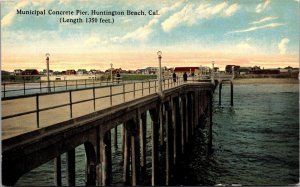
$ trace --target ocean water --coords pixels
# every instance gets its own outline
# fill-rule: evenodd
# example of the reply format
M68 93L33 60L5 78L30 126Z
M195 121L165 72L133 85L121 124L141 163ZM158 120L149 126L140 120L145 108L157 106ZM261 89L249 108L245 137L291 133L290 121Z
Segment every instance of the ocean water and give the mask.
M190 156L182 163L185 175L180 183L184 185L231 185L235 184L248 185L287 185L299 183L299 84L252 84L250 85L234 85L234 106L230 107L230 86L223 86L222 93L222 104L220 107L218 102L219 94L217 89L214 95L213 138L213 153L210 155L206 154L205 147L199 145L203 144L205 135L202 131L198 130Z
M234 106L230 107L230 87L223 84L222 95L222 105L218 106L218 88L214 94L213 131L213 153L208 155L207 151L206 140L207 135L205 129L200 128L196 130L196 136L191 144L191 150L180 163L178 167L180 171L177 175L173 185L230 185L234 184L249 185L282 185L297 184L299 181L299 84L251 84L249 85L234 85ZM46 186L53 185L53 161L51 161L25 175L18 181L17 185L22 186ZM121 142L119 138L118 148L112 147L113 175L113 185L122 185L122 165ZM83 145L76 148L76 185L84 185L85 154ZM148 117L147 140L147 172L150 176L151 170L151 162L150 158L151 152L151 135L150 120ZM62 155L62 169L63 185L66 185L65 159L65 155ZM121 127L118 130L119 137L121 137Z

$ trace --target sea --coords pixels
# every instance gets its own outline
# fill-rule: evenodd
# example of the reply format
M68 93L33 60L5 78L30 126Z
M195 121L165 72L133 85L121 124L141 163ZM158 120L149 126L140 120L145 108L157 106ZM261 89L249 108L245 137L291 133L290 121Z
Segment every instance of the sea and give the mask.
M280 185L292 185L299 184L299 84L238 84L234 85L234 91L233 106L230 105L230 85L224 84L222 90L222 102L220 106L218 101L219 95L218 88L215 90L213 102L213 146L212 153L208 153L207 146L207 132L204 127L196 129L195 136L190 144L189 151L180 162L177 169L179 170L174 177L178 180L173 181L172 185L196 186L225 185L265 185L269 186ZM35 169L21 177L16 185L19 186L50 186L54 185L54 167L53 160ZM123 185L122 180L122 163L121 142L119 138L118 147L112 147L113 176L112 185ZM85 185L85 155L83 146L76 147L76 185L81 186ZM148 116L147 123L147 173L151 175L151 136L150 119ZM62 156L62 171L63 185L67 185L66 180L65 153ZM118 130L118 137L121 137L121 126ZM163 181L158 182L163 184Z

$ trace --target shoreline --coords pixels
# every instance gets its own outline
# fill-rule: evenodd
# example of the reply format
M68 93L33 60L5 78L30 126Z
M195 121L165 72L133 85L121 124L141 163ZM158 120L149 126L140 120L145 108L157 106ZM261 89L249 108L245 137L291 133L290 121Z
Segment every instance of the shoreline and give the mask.
M299 80L294 78L237 78L233 80L234 85L235 84L299 84Z

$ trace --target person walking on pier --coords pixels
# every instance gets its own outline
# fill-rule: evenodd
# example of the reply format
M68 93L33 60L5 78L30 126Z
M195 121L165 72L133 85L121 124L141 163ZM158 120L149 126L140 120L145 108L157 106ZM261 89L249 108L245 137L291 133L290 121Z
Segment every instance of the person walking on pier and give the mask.
M175 84L176 81L176 77L177 79L176 75L175 71L174 73L173 71L173 81Z
M187 79L187 73L185 71L183 75L183 79L186 83Z
M120 79L120 75L118 71L116 76L117 78L117 83L119 84Z

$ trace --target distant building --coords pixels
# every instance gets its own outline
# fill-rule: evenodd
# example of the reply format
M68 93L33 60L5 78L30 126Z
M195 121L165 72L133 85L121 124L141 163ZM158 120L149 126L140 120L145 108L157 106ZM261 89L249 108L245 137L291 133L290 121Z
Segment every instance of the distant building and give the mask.
M148 67L146 68L145 69L145 74L156 74L156 73L158 69L158 67Z
M21 73L23 74L21 75L39 75L39 74L38 70L34 69L27 69Z
M80 75L87 75L88 73L89 72L85 69L78 69L77 74Z
M76 71L72 69L73 70L67 70L65 71L65 75L76 75Z
M22 75L23 70L19 69L15 69L14 71L14 75Z
M240 72L240 66L237 65L226 65L225 70L226 73L231 74L232 74L232 67L234 66L234 72L237 74L241 73Z
M175 67L174 72L177 74L183 74L185 72L188 74L192 75L193 74L197 73L198 70L199 72L199 67Z

